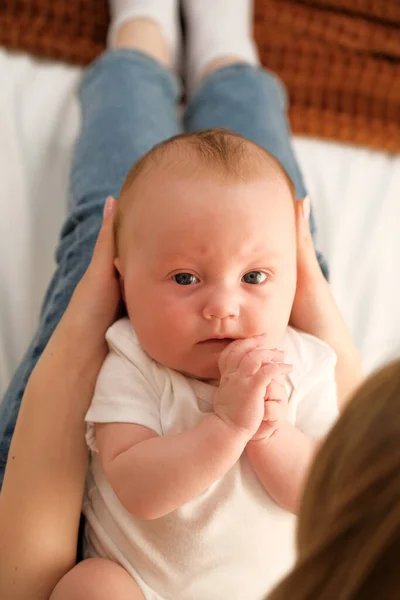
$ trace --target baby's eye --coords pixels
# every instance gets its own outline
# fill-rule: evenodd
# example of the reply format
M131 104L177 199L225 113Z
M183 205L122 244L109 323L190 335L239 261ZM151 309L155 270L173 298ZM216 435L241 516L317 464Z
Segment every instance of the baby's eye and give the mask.
M261 271L250 271L243 276L242 281L249 284L259 284L263 282L267 279L267 274Z
M172 279L178 284L184 286L191 285L197 283L199 281L197 277L190 273L180 273L173 275Z

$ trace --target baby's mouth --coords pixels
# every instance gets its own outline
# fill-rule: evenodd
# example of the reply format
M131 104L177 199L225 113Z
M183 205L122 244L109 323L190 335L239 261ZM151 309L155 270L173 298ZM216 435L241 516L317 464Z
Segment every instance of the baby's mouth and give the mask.
M226 345L225 346L235 340L232 338L209 338L199 343L204 344L224 345Z

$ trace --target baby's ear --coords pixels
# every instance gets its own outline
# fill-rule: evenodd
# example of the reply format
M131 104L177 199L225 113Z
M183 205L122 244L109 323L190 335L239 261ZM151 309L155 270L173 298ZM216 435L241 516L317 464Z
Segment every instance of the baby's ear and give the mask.
M114 265L117 271L118 271L119 277L120 288L123 301L125 302L126 298L125 295L125 291L124 278L122 273L122 269L121 262L119 257L114 258Z

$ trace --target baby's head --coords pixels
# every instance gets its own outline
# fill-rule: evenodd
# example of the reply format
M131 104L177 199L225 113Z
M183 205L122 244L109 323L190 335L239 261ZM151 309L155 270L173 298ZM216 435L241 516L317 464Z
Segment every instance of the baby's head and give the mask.
M279 163L261 147L227 130L214 129L175 137L155 147L131 168L120 194L116 219L117 267L121 277L122 290L130 320L143 348L151 357L165 366L199 379L219 379L218 360L220 353L231 340L267 333L267 345L272 348L280 346L288 323L296 286L296 247L293 184Z

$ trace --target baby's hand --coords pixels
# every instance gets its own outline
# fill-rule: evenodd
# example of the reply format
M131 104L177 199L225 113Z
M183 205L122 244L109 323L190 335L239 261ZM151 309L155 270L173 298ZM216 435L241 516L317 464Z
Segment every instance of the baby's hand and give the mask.
M282 422L287 418L288 408L288 395L284 383L284 375L279 375L275 378L274 378L268 386L265 396L264 411L264 415L263 420L259 428L250 441L255 441L271 437L273 433L277 430Z
M265 416L265 400L267 387L275 380L292 370L291 365L283 363L283 352L276 350L272 350L264 348L264 335L233 341L221 354L219 361L221 376L219 388L215 392L213 400L214 412L229 425L233 428L245 434L249 440L254 436L259 429Z

